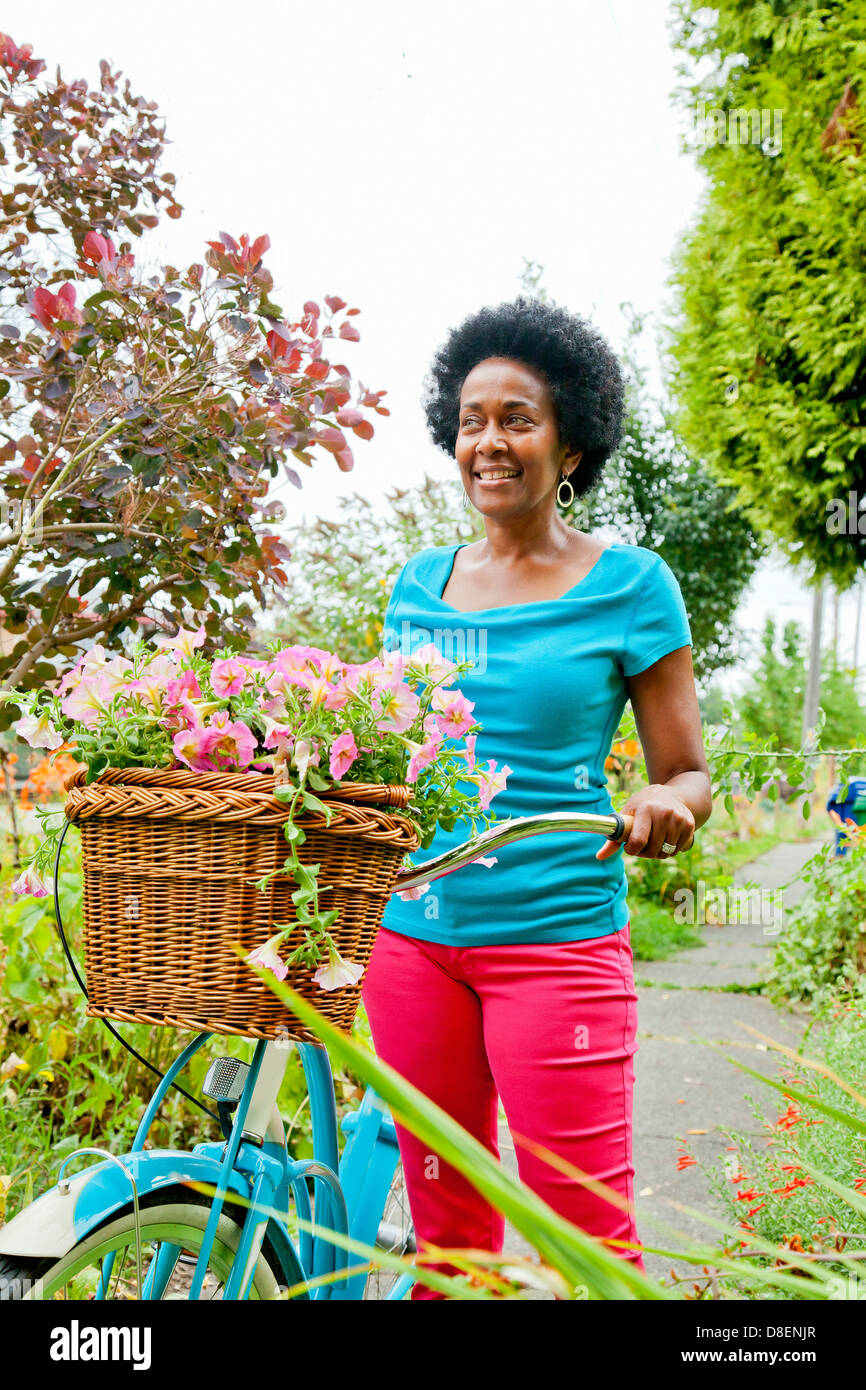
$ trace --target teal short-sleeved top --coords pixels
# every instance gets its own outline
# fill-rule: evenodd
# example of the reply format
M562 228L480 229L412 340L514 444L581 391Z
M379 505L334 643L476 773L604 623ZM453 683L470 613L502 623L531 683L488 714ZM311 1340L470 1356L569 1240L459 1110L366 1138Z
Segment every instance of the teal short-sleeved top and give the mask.
M612 810L604 764L628 697L626 678L643 671L667 653L692 643L688 620L679 586L670 568L655 551L626 544L613 544L604 550L589 573L562 597L463 613L442 600L458 546L428 549L414 556L400 571L387 608L382 645L406 654L431 641L451 661L473 660L474 668L454 683L475 706L473 716L484 728L477 738L476 758L511 767L506 788L494 797L490 809L498 819L567 810L608 814ZM628 923L627 890L622 851L601 862L594 858L603 841L595 836L565 832L534 837L502 848L493 867L472 864L433 882L418 900L390 899L382 923L396 933L452 946L561 942L606 935L621 929ZM431 845L413 856L417 864L463 842L471 832L464 822L448 833L439 828Z

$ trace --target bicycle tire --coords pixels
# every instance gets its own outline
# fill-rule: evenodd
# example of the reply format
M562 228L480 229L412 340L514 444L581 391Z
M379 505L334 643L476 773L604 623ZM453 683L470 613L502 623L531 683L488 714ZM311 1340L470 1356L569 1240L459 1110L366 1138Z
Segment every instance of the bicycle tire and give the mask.
M134 1249L134 1212L131 1204L105 1220L61 1258L0 1257L0 1300L19 1301L55 1298L66 1285L102 1260L113 1249ZM212 1200L188 1189L167 1187L143 1196L139 1203L142 1245L171 1239L195 1256L200 1248ZM287 1269L267 1234L257 1262L249 1296L253 1301L276 1299L282 1291L303 1282L303 1271L296 1261ZM240 1237L246 1210L226 1202L222 1211L209 1269L225 1278ZM209 1296L204 1289L201 1297L217 1298L219 1284ZM182 1298L184 1293L176 1288L167 1298ZM182 1285L183 1277L176 1272L172 1277L176 1285ZM128 1301L125 1291L120 1301ZM119 1288L121 1269L117 1275Z

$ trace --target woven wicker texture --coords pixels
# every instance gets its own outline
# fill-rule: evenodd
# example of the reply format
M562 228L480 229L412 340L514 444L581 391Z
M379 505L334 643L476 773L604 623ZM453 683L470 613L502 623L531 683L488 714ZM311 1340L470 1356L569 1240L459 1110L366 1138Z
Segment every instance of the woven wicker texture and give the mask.
M108 769L87 786L80 770L67 780L66 814L81 830L84 879L85 951L89 1015L259 1038L309 1038L313 1036L234 953L263 945L279 926L297 918L290 894L298 887L288 874L272 879L263 893L253 882L285 864L288 847L282 829L288 811L273 795L273 776L137 769ZM320 908L340 910L332 934L341 954L365 968L403 855L419 845L415 826L390 808L407 806L411 788L355 784L320 794L332 811L330 827L321 812L307 812L298 821L307 837L299 852L302 863L319 865ZM306 967L292 968L285 982L315 1005L334 1025L349 1031L357 1010L362 983L330 992L321 990ZM289 954L304 939L299 927L284 941L281 955Z

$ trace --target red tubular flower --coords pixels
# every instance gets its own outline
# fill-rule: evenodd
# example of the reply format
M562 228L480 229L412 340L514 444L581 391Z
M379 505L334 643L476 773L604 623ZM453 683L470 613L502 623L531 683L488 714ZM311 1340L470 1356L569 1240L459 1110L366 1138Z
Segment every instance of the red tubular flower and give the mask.
M809 1177L793 1178L787 1185L781 1188L773 1188L772 1191L781 1197L785 1197L797 1190L813 1183L813 1179Z
M788 1107L784 1114L779 1117L775 1123L777 1128L791 1129L804 1120L802 1113L792 1101Z
M753 1188L741 1191L737 1195L737 1200L753 1200L766 1194Z
M689 1154L682 1153L678 1156L677 1167L677 1171L682 1171L686 1168L697 1165L697 1159Z
M764 1207L768 1204L764 1203L761 1203L756 1206L750 1209L747 1213L747 1217L751 1217L753 1216Z

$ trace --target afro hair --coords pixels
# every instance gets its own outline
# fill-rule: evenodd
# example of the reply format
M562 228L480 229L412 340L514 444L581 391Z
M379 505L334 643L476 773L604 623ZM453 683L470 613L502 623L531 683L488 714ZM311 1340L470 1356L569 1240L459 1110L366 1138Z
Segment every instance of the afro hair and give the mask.
M453 458L458 432L460 390L467 375L481 361L493 357L511 358L537 370L547 381L557 419L560 443L583 454L581 462L572 479L577 497L589 493L621 438L626 384L617 358L603 336L586 320L553 303L521 295L513 301L482 308L453 329L436 354L424 381L423 406L432 442Z

